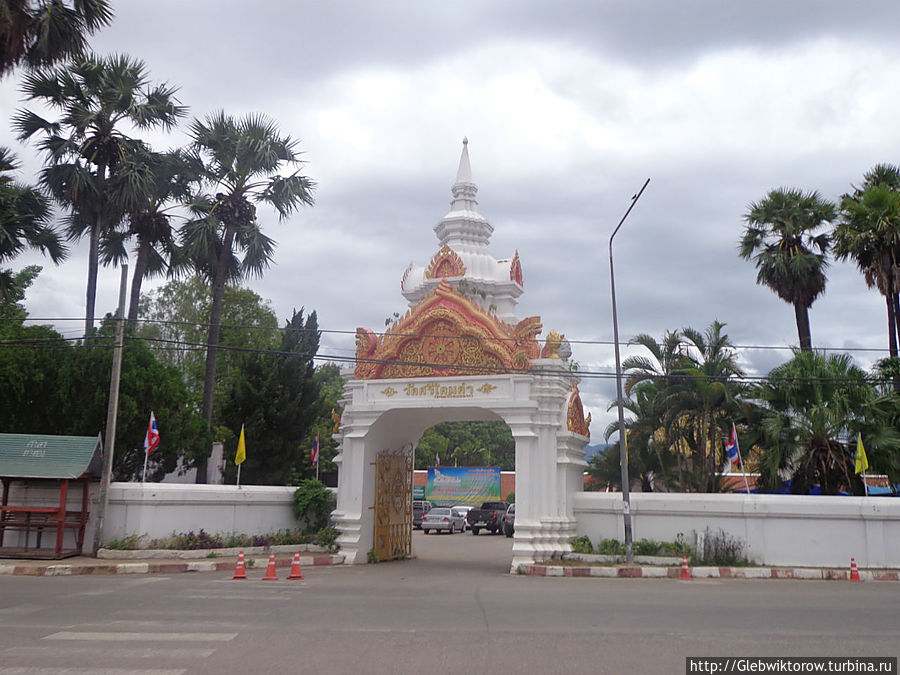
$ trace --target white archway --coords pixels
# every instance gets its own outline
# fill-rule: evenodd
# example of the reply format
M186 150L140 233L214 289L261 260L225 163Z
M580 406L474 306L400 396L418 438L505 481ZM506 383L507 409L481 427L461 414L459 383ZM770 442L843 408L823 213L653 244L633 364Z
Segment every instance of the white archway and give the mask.
M340 437L338 500L334 518L340 533L338 542L349 564L363 563L373 545L375 484L374 463L378 451L408 448L410 452L426 429L442 421L503 420L509 427L515 440L517 513L513 549L513 571L520 565L541 560L571 550L569 542L576 533L571 495L583 489L584 451L588 438L569 429L570 410L580 406L574 374L558 359L536 359L528 374L457 377L428 379L356 380L348 370Z

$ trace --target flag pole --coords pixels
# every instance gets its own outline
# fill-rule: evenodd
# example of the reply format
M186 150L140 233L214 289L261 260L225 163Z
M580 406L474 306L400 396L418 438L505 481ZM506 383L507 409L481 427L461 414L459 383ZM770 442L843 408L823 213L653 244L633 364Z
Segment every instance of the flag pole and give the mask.
M743 464L741 455L738 449L738 455L740 468L742 473L745 485L746 493L750 495L749 485L747 479L745 470Z
M145 454L143 466L142 483L145 483L146 479L146 474L149 452L149 448L144 449Z
M238 464L237 475L237 487L239 490L240 486L241 465L241 464Z

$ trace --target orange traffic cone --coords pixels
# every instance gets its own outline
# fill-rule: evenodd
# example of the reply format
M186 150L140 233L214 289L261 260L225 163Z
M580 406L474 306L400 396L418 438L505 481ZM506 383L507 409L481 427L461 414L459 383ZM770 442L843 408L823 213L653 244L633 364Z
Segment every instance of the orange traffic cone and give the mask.
M304 578L302 574L300 563L300 556L299 551L296 551L292 563L290 573L287 577L287 579L292 580L303 580Z
M855 582L860 582L862 581L859 574L855 558L851 557L851 561L850 572L849 580Z
M244 552L240 550L235 571L233 579L247 579L245 565Z
M683 556L680 577L681 580L691 580L691 573L688 564L687 556Z
M270 555L269 561L267 567L266 573L262 580L278 580L278 577L276 573L275 556L273 551Z

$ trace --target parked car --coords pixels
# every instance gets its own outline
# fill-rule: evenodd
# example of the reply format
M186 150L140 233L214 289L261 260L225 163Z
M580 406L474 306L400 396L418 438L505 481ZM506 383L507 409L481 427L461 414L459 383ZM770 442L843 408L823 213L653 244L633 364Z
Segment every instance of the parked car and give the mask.
M433 507L432 502L425 500L413 500L413 524L414 528L420 528L424 515L428 513Z
M453 535L457 531L462 531L464 524L464 520L462 516L452 508L446 507L435 507L426 513L422 521L421 526L424 534L428 534L431 530L440 531L446 531Z
M470 510L466 517L469 527L474 535L477 535L481 529L486 529L495 534L502 532L502 519L506 513L508 506L506 502L501 501L497 502L484 502L480 508Z
M503 518L503 531L506 537L512 537L514 533L515 513L515 502L508 507L507 512Z
M450 508L455 509L463 519L463 527L462 531L465 532L468 527L468 524L466 520L466 517L468 513L473 507L466 505L457 505Z

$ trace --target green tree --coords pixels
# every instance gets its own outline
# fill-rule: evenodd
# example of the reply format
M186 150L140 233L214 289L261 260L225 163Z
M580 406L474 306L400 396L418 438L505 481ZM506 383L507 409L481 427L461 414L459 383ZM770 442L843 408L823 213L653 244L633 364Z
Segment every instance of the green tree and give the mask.
M87 36L111 22L113 15L107 0L73 0L69 3L62 0L8 0L0 5L0 78L10 73L15 67L23 64L33 68L45 67L69 58L82 55L87 47Z
M201 192L192 206L197 217L183 227L181 241L186 257L195 269L209 281L212 289L212 301L210 310L202 413L208 425L212 425L214 396L225 284L247 276L261 275L272 259L274 241L262 233L253 203L268 204L276 210L282 221L303 205L312 205L314 182L299 172L300 160L297 141L282 135L274 122L262 115L250 115L237 119L219 112L191 123L192 151L203 166ZM286 168L295 170L285 176L281 171Z
M840 208L840 219L833 232L835 256L840 260L853 259L862 273L869 288L875 287L885 298L887 308L889 347L891 357L898 357L898 335L900 331L900 167L884 164L876 166L865 174L862 185L851 193L843 195Z
M138 317L141 289L144 278L164 275L170 268L169 259L176 255L175 243L170 211L189 199L191 185L197 178L197 168L186 154L178 150L158 153L146 148L139 148L135 152L123 158L120 169L110 182L110 194L113 201L123 207L128 225L127 229L114 231L107 234L100 261L105 264L127 260L126 241L133 238L136 242L128 315L129 324L134 327Z
M142 142L126 135L123 128L134 127L144 130L154 128L171 129L187 110L176 103L175 89L165 84L150 85L144 62L122 55L103 57L90 55L69 65L26 74L22 88L26 100L39 102L60 113L59 119L51 121L30 110L22 110L15 115L14 122L22 141L40 133L39 146L45 156L45 168L41 171L40 182L56 200L70 211L67 228L70 239L77 239L87 234L89 238L88 275L86 298L85 334L93 329L97 278L102 238L117 229L122 221L126 206L112 198L117 194L140 194L145 186L138 184L126 190L121 183L126 180L144 181L146 177L139 172L120 173L125 157L147 148ZM113 193L110 184L119 184Z
M436 464L436 457L440 457L440 465L477 466L498 466L503 470L515 470L515 442L508 426L503 421L473 421L471 422L446 422L437 424L425 431L417 446L415 453L415 467L420 470Z
M314 475L309 455L312 444L310 429L323 412L315 407L319 400L313 360L318 349L320 335L315 311L305 318L302 310L293 314L281 333L281 342L276 352L247 354L242 360L240 376L232 380L231 392L222 410L222 417L231 421L236 439L240 425L244 425L248 448L246 461L241 465L243 483L288 485L297 474ZM230 476L235 470L231 464L226 475Z
M142 296L139 313L142 320L136 331L137 336L146 339L160 360L179 369L191 394L191 399L199 410L203 390L205 338L207 333L211 295L209 287L202 278L194 276L183 280L173 280ZM276 349L279 343L278 319L269 301L263 299L250 289L227 286L224 293L221 344L223 351L222 366L217 373L217 390L222 398L232 389L232 379L241 377L241 360L246 352ZM222 439L222 434L216 431L217 438Z
M104 432L113 348L113 323L109 319L101 328L97 338L82 344L72 345L49 326L26 326L20 321L8 321L0 334L0 428L12 433L35 433L90 436ZM188 397L184 383L177 369L160 364L142 341L129 339L124 347L113 475L120 481L140 478L143 464L142 444L151 410L155 412L163 440L151 457L148 478L157 480L174 468L179 457L184 455L189 463L209 447L210 441L205 424Z
M830 244L828 232L819 232L824 223L834 220L836 212L835 206L814 191L805 193L797 189L780 188L770 191L764 199L750 204L748 212L744 216L747 225L739 245L739 253L742 258L754 261L758 270L757 283L768 287L783 300L793 305L801 350L812 350L812 345L809 321L809 307L825 289L827 262L826 257Z
M755 392L761 427L755 464L760 474L759 484L772 490L787 478L792 480L792 492L806 494L811 486L819 485L823 494L836 494L840 489L848 487L856 494L863 494L863 485L855 473L854 460L857 434L862 434L871 466L875 470L889 471L896 477L900 436L896 429L896 396L879 396L864 371L852 364L851 358L845 354L824 355L816 352L797 352L792 360L772 370Z
M40 191L32 187L17 183L11 174L19 166L15 156L7 149L0 146L0 265L4 264L15 257L27 248L37 249L50 256L53 262L58 263L65 259L67 252L57 232L49 223L51 213L49 201ZM13 273L0 267L0 302L11 288L13 281Z

